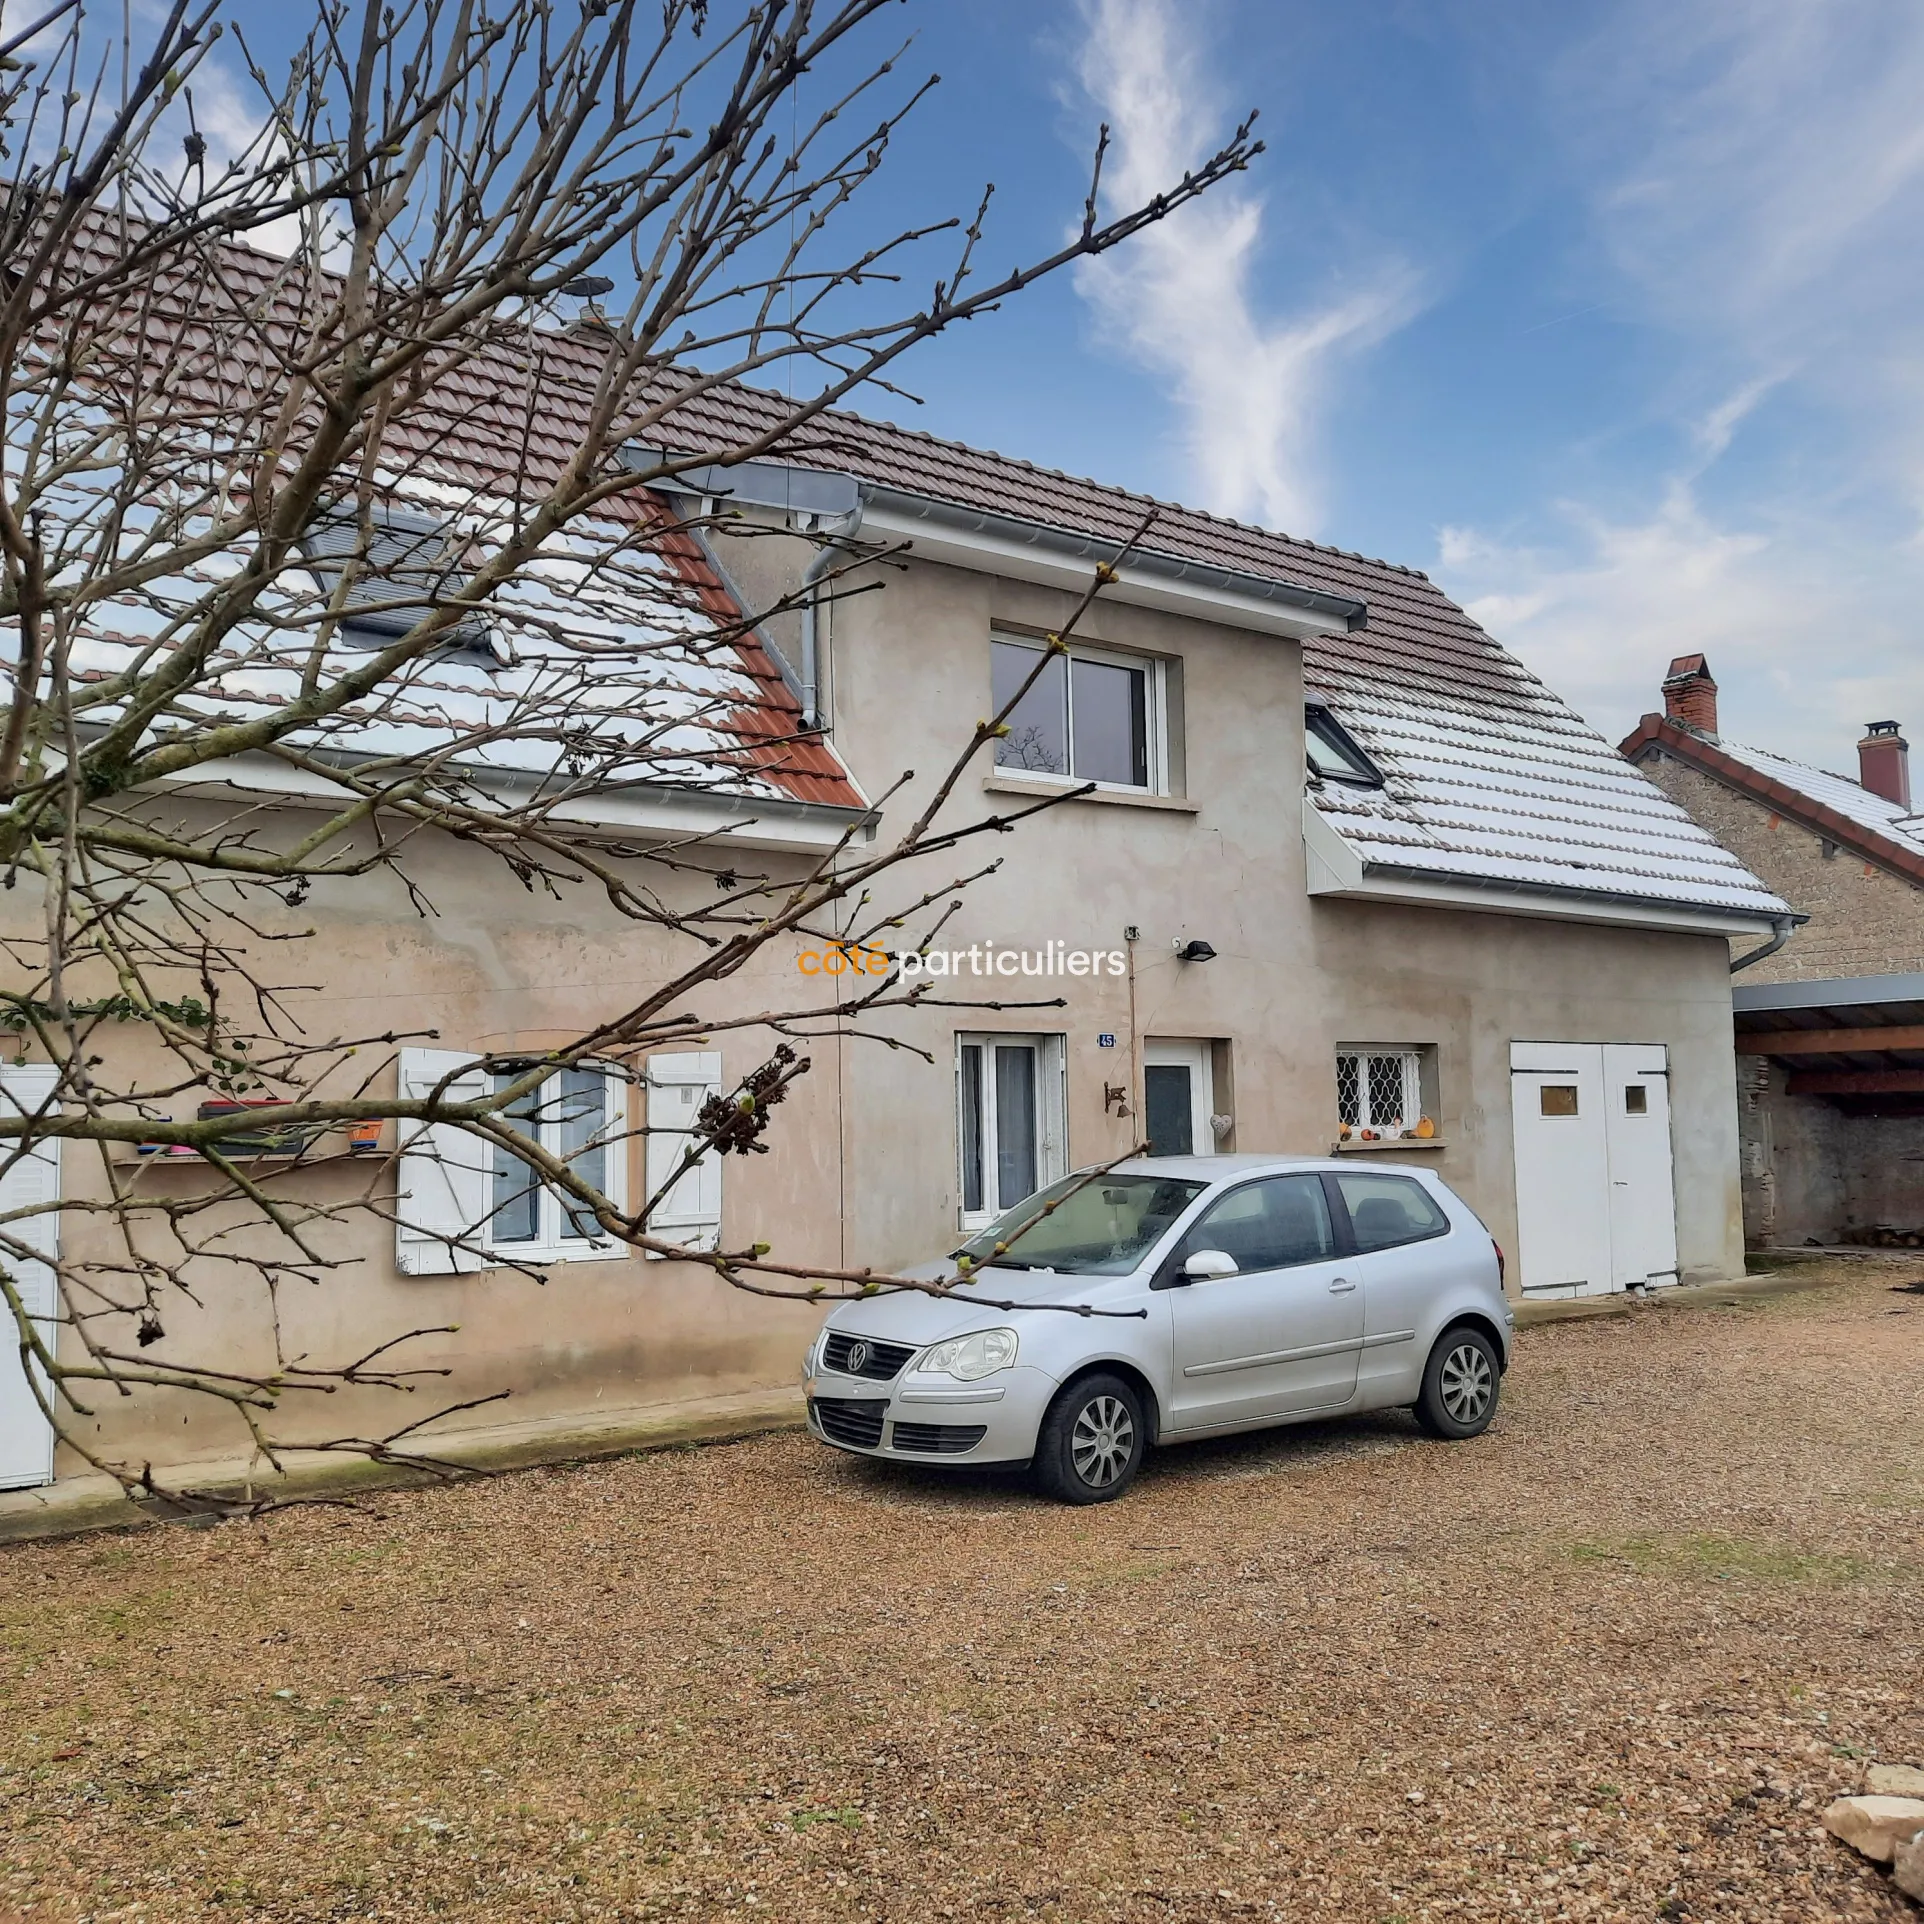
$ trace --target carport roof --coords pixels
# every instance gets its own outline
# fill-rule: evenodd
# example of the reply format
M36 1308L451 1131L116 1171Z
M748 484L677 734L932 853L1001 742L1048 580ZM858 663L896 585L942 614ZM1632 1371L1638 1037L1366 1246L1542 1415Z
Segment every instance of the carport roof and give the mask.
M1788 1094L1825 1097L1853 1107L1898 1108L1909 1114L1924 1105L1924 973L1902 974L1736 986L1732 989L1738 1053L1769 1057L1788 1070Z

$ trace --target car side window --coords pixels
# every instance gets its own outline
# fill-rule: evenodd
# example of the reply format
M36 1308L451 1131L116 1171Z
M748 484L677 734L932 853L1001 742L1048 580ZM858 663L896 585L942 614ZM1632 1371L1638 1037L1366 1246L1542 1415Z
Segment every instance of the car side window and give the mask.
M1423 1186L1409 1178L1375 1173L1340 1172L1336 1178L1349 1214L1358 1252L1367 1253L1447 1233L1449 1220Z
M1240 1186L1217 1201L1184 1237L1177 1260L1201 1250L1218 1250L1230 1256L1244 1273L1331 1259L1335 1253L1335 1234L1324 1190L1315 1175L1264 1178Z

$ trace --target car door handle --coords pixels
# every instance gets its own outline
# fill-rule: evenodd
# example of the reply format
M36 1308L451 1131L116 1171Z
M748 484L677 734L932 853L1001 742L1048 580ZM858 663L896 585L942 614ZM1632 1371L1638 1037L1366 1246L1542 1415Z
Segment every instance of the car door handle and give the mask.
M1340 1277L1332 1281L1329 1287L1330 1293L1346 1293L1353 1292L1357 1286L1355 1282Z

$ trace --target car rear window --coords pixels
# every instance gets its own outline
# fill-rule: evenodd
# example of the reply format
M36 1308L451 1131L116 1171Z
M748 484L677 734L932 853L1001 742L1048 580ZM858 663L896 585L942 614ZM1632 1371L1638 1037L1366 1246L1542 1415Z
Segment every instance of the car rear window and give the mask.
M1349 1213L1359 1252L1370 1252L1447 1233L1449 1220L1426 1190L1411 1178L1346 1170L1336 1177Z

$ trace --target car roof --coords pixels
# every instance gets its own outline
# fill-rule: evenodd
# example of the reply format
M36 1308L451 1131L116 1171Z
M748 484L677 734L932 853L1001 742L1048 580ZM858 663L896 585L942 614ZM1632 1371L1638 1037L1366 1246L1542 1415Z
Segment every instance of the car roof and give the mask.
M1259 1171L1336 1167L1336 1159L1304 1155L1270 1155L1240 1153L1204 1156L1133 1157L1115 1165L1111 1173L1168 1177L1216 1182Z

